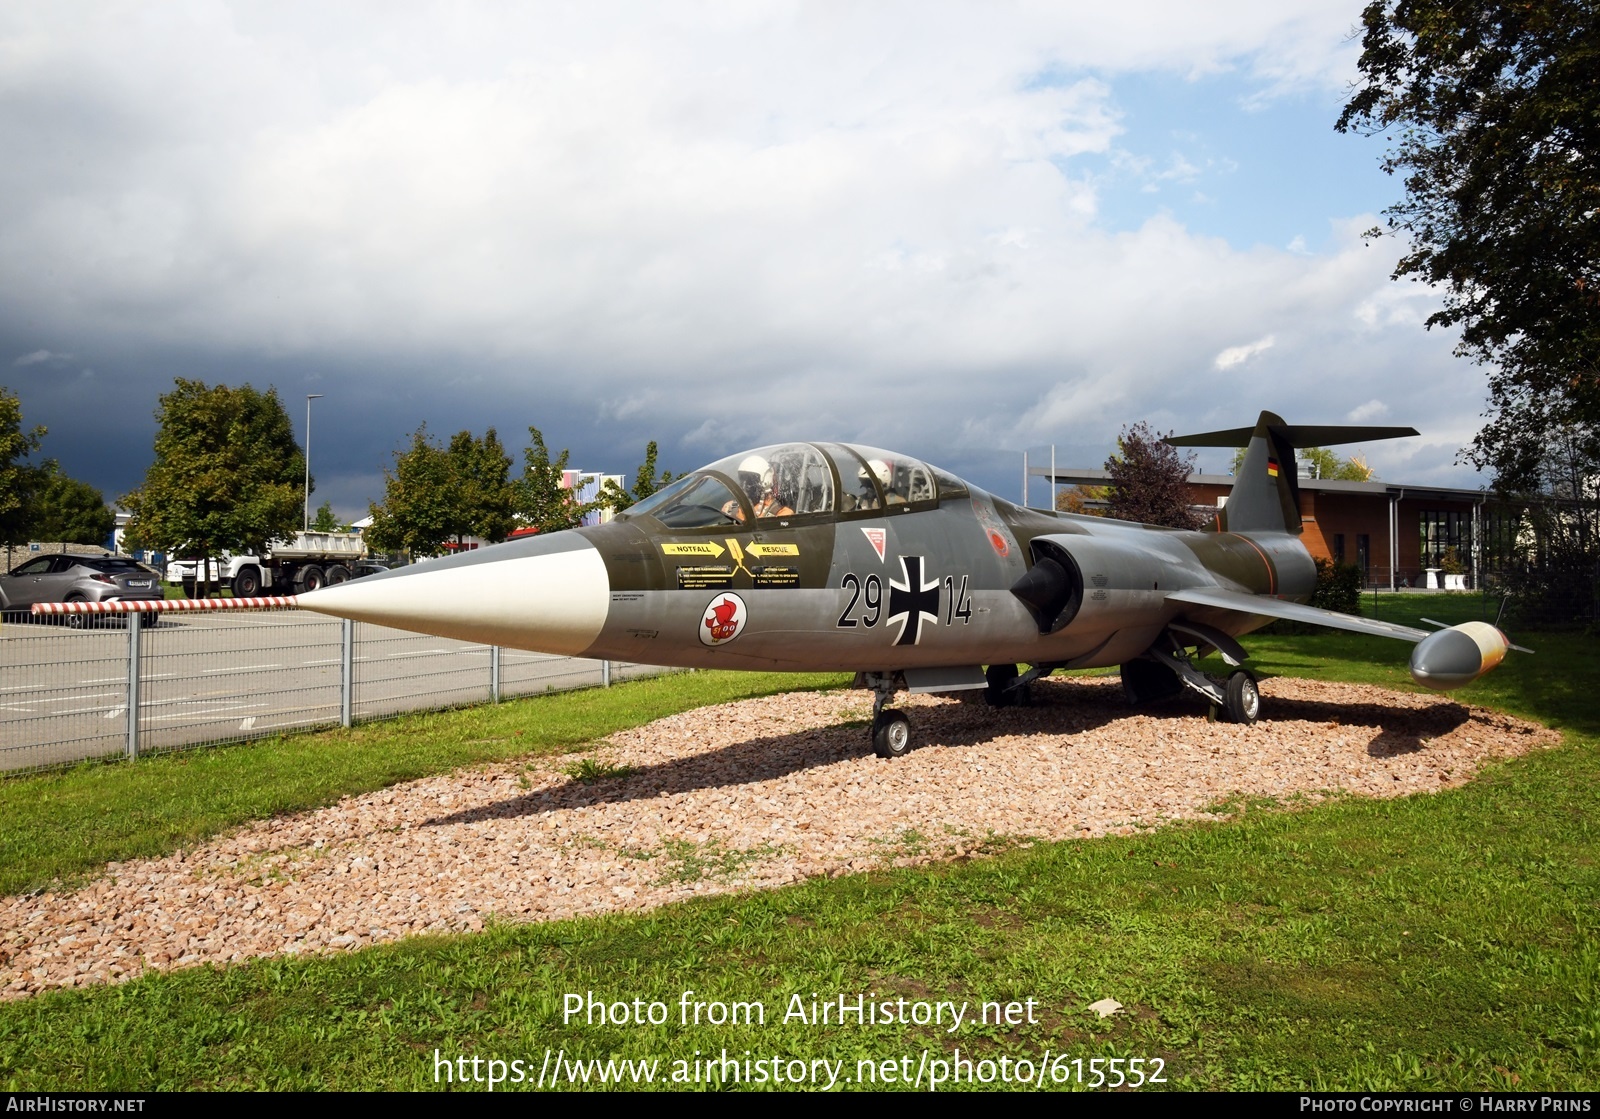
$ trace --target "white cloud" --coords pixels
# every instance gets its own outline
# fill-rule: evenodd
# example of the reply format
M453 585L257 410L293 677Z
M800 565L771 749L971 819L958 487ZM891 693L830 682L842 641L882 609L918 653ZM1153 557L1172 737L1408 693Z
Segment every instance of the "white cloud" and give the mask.
M1270 349L1275 345L1275 337L1269 334L1252 343L1226 348L1217 354L1213 362L1213 367L1219 371L1233 368Z
M1246 423L1264 405L1322 422L1382 393L1397 415L1475 413L1482 395L1448 358L1449 339L1416 329L1431 293L1398 296L1386 277L1393 262L1341 225L1327 251L1236 249L1160 215L1121 234L1096 224L1107 183L1084 169L1086 153L1163 186L1235 167L1191 136L1164 166L1117 153L1124 84L1147 72L1233 75L1258 98L1341 90L1354 71L1347 0L1286 6L1264 0L1106 5L716 5L246 7L196 1L148 8L14 6L0 13L0 135L19 156L0 170L0 306L81 352L113 382L125 340L327 373L315 387L414 414L379 437L385 448L420 421L517 431L563 404L601 427L656 425L662 440L694 459L797 434L869 440L928 453L1110 438L1132 419L1191 429ZM1447 364L1468 387L1446 403L1427 390Z
M72 354L58 354L46 349L40 349L17 357L13 362L13 367L25 367L33 365L48 363L58 363L71 360Z
M1363 424L1383 417L1388 414L1389 410L1388 406L1378 399L1373 399L1348 412L1347 419L1350 423Z

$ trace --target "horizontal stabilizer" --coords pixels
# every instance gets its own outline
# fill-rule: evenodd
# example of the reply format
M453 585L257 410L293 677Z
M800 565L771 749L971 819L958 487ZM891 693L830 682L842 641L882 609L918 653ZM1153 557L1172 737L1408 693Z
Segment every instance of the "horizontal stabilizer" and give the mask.
M1420 435L1418 431L1410 427L1353 426L1327 425L1278 425L1268 427L1272 433L1294 448L1320 447ZM1192 447L1242 447L1248 445L1256 430L1254 426L1170 437L1163 441L1173 446Z
M1167 601L1184 603L1306 623L1330 628L1380 636L1416 643L1431 635L1429 631L1313 607L1279 599L1211 588L1197 588L1172 592L1166 596Z

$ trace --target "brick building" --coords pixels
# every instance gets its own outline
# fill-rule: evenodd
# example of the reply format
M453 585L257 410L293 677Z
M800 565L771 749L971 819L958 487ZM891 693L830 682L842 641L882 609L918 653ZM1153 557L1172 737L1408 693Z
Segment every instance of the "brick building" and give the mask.
M1368 586L1427 586L1429 568L1438 573L1447 550L1453 547L1467 570L1466 586L1477 587L1484 575L1497 569L1505 522L1489 491L1398 484L1380 481L1354 482L1313 479L1302 476L1299 480L1302 540L1313 557L1356 565L1364 570ZM1196 512L1213 511L1224 506L1234 484L1232 475L1194 474L1188 479ZM1108 472L1099 469L1059 468L1028 467L1028 476L1042 480L1044 488L1108 485Z

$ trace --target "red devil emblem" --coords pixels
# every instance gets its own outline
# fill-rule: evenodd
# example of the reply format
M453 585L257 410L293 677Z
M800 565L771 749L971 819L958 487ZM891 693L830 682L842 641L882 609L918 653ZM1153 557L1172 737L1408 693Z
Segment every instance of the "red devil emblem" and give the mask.
M741 632L747 619L747 609L742 599L736 594L726 593L713 600L704 613L699 634L701 642L709 646L716 646L732 640Z

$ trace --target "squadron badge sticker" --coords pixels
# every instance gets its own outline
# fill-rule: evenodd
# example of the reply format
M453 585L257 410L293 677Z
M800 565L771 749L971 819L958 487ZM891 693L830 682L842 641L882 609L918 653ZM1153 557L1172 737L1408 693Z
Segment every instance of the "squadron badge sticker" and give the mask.
M738 595L733 593L725 593L714 598L703 614L699 634L700 641L706 646L717 646L733 640L742 632L748 617L746 605Z

